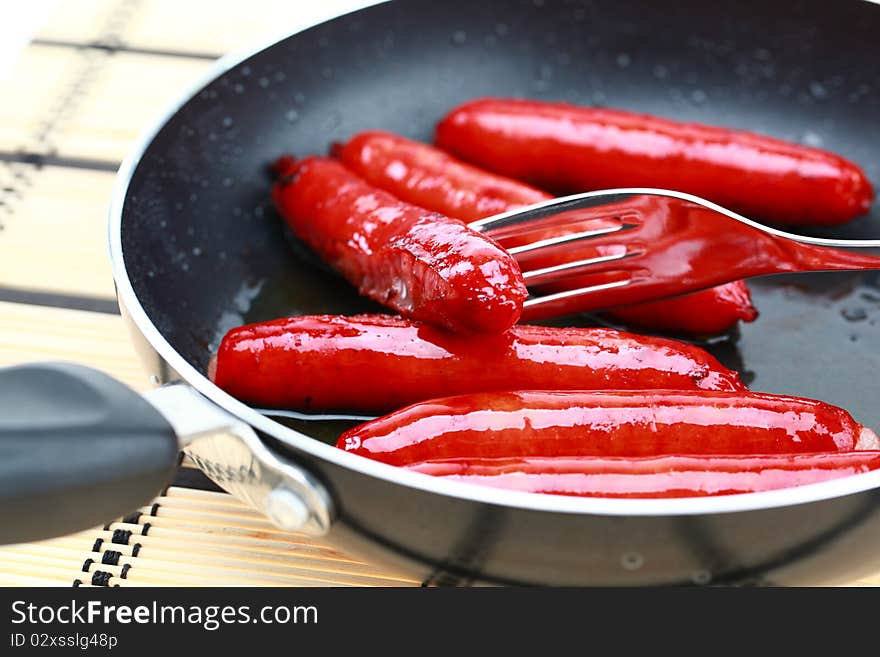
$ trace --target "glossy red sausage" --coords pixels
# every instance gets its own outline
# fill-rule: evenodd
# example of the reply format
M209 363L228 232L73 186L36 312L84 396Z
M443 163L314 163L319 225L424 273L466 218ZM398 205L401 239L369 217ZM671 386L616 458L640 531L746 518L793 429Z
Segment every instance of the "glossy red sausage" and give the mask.
M551 195L519 182L461 162L435 147L385 132L372 131L357 134L346 143L334 145L333 153L343 164L372 184L393 194L402 200L451 217L472 221L551 199ZM605 314L615 322L649 329L698 335L711 335L724 332L741 320L752 321L757 317L746 284L740 281L711 288L677 298L616 308ZM566 233L565 226L548 226L533 239L542 239ZM501 237L505 230L487 231L490 237ZM567 256L577 260L577 255L569 252Z
M348 168L372 184L393 194L400 199L427 209L468 222L552 198L548 194L519 182L487 172L462 162L431 146L385 132L373 131L357 134L347 142L334 147L333 154Z
M671 498L739 494L794 487L862 473L880 468L880 451L866 450L841 453L776 454L762 455L667 456L634 458L610 457L526 457L469 459L465 458L428 461L407 465L407 469L451 480L517 491L572 496L623 498Z
M335 160L328 158L308 158L298 162L285 159L273 190L276 206L294 233L366 295L408 317L441 325L459 332L502 332L517 322L528 293L517 264L511 256L490 239L468 228L459 221L400 201L388 193L371 186Z
M681 122L619 110L583 107L560 103L503 99L480 99L455 108L437 126L436 141L439 146L466 161L545 189L563 193L622 187L654 187L672 189L698 195L755 219L790 224L834 225L867 212L873 199L872 185L857 165L829 152L739 130Z
M350 452L393 465L408 465L428 460L543 457L639 457L684 454L722 455L751 454L791 454L809 452L843 452L855 449L880 449L876 433L856 423L847 411L820 401L785 396L745 392L647 390L643 391L531 391L483 393L436 399L416 404L346 431L336 445Z
M673 333L684 333L701 336L715 335L727 331L740 321L751 322L757 318L758 312L752 304L749 289L744 281L740 280L693 293L656 301L616 307L602 313L608 318L623 325Z
M344 409L383 412L422 400L459 393L509 389L666 388L713 390L745 390L737 375L700 348L672 340L639 336L609 329L576 329L518 325L502 335L461 335L397 317L382 315L354 316L299 316L231 329L223 339L209 375L222 388L239 399L255 405L313 410Z

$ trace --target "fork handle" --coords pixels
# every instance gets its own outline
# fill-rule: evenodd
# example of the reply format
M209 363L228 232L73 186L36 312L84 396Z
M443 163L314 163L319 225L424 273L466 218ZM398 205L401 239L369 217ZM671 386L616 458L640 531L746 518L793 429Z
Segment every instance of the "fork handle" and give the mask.
M820 246L813 244L792 241L782 238L778 238L773 241L786 257L779 260L780 271L799 272L803 271L860 270L880 270L880 256L856 251L850 251L830 246ZM782 267L784 262L790 269ZM880 248L880 241L876 244Z

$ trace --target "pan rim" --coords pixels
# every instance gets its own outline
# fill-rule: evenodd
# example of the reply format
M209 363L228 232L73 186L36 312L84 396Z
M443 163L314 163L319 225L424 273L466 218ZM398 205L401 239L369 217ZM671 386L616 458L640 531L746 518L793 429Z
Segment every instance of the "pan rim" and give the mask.
M245 49L220 58L142 131L120 166L114 183L109 210L108 233L110 263L120 306L152 347L184 381L211 401L253 427L275 438L290 448L343 468L390 483L430 493L498 507L562 514L622 517L658 517L704 515L759 511L818 502L867 492L880 488L880 470L792 488L744 494L670 499L624 499L573 497L512 491L443 479L409 471L352 454L296 431L264 416L220 389L178 353L155 326L138 299L128 275L122 245L123 210L133 176L155 138L171 119L209 84L250 58L287 38L344 15L364 11L390 0L366 0L359 8L324 18L307 21Z

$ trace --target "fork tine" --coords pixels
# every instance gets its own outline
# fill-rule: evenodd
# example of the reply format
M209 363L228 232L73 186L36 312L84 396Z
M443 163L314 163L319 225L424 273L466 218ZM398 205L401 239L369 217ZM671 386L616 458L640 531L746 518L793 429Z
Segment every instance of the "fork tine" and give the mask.
M634 257L642 254L644 252L624 248L621 252L573 261L564 262L559 264L530 270L523 270L522 275L528 286L540 285L542 282L559 281L578 275L593 273L600 273L599 265Z
M569 234L535 241L530 243L512 247L505 249L513 256L520 254L573 242L592 239L610 234L628 230L637 227L637 225L623 223L617 226ZM504 240L501 238L502 245Z
M570 211L579 211L595 205L601 205L609 203L614 199L621 200L632 196L632 192L643 192L643 189L633 188L617 190L603 190L596 192L589 192L551 199L522 208L509 211L472 221L467 224L472 229L484 232L488 230L524 223L566 213Z
M586 295L605 290L627 286L632 283L632 278L627 277L619 280L553 293L545 295L532 296L523 303L524 309L533 310L537 308L551 304L557 301L574 297Z

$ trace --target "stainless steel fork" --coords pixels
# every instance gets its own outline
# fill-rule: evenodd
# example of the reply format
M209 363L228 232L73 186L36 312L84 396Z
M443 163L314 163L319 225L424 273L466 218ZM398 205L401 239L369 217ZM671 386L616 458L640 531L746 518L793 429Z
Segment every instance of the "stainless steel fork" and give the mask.
M777 273L842 270L880 270L880 256L854 252L854 248L880 248L880 240L848 240L808 237L765 226L697 196L669 190L646 188L626 188L597 191L559 198L470 223L473 228L493 237L518 260L531 295L525 304L523 318L529 320L595 310L675 296L748 277Z

